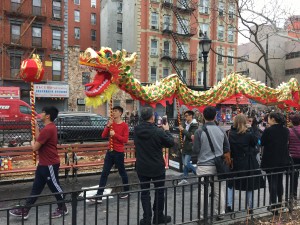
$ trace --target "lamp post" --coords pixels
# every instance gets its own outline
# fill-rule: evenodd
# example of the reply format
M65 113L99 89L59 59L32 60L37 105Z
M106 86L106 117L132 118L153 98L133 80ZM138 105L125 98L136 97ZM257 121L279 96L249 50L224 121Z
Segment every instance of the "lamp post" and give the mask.
M204 90L208 89L207 88L206 78L207 68L206 70L207 64L207 60L208 54L210 50L211 46L211 42L212 42L207 36L206 31L201 39L200 38L199 44L200 52L201 50L204 62L204 71L203 82Z

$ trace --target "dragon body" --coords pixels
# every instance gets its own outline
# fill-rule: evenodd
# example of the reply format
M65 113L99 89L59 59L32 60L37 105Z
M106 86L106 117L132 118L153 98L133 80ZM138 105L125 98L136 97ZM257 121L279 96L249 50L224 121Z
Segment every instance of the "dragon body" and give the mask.
M206 91L195 91L190 89L180 80L176 74L172 74L151 85L142 85L138 79L134 78L130 71L131 67L135 64L137 57L135 53L127 56L126 50L113 52L110 48L102 48L97 52L90 48L80 55L79 64L97 72L92 83L86 84L86 104L96 107L100 105L112 97L113 93L120 89L130 94L132 98L148 104L154 106L158 103L165 105L167 101L172 102L175 97L180 103L185 105L190 108L200 108L209 105L214 105L222 102L234 96L244 95L249 98L266 105L275 104L284 107L288 106L300 108L299 93L300 88L298 82L295 78L291 78L287 83L283 83L275 89L266 86L260 82L251 79L242 75L233 73L226 76L223 80L213 87Z

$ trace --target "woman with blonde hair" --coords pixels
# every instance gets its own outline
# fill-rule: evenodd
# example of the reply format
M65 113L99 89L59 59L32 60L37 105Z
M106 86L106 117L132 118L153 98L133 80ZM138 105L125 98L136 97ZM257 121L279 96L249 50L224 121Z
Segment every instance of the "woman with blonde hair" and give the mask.
M252 176L253 175L261 174L261 171L255 169L259 169L259 165L257 161L256 156L258 152L256 147L258 140L257 136L247 127L247 117L243 114L239 114L234 118L234 122L229 132L229 140L231 151L231 155L233 163L233 172L237 172L233 175L236 177ZM263 180L257 177L253 178L249 177L250 178L243 178L235 180L232 185L235 187L235 190L246 191L246 207L252 215L253 201L253 194L254 190L258 189L264 186ZM229 189L228 196L227 211L233 211L232 207L233 195L233 191Z

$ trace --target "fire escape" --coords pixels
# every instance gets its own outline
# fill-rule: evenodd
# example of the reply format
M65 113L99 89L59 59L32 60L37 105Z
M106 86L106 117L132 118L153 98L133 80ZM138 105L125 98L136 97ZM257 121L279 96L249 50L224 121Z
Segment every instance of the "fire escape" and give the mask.
M47 17L42 15L42 6L37 6L27 7L23 4L28 1L28 0L24 0L20 3L10 1L10 7L5 7L3 3L2 14L4 22L3 24L9 24L8 20L11 21L17 21L18 26L20 26L20 33L16 34L12 32L12 27L9 35L11 38L3 38L2 45L2 63L5 57L5 52L16 52L20 51L23 52L22 57L30 57L35 51L43 52L47 49L42 43L42 37L32 37L32 41L24 38L26 33L31 32L31 28L34 23L42 23L46 21ZM2 77L5 71L9 68L4 69L5 65L2 65ZM3 36L5 30L2 26ZM19 79L16 76L15 79ZM10 24L14 24L12 22Z
M181 31L173 28L172 24L168 22L164 22L162 29L162 33L166 35L170 35L174 41L178 49L178 52L173 52L173 54L168 50L164 49L161 56L161 60L169 60L179 77L183 82L183 83L187 84L186 80L183 77L180 70L176 64L178 62L190 63L192 69L193 63L196 59L196 55L187 54L180 40L184 40L189 39L196 34L196 29L189 26L183 21L182 15L186 15L186 14L190 15L195 9L188 0L178 0L177 5L173 5L172 0L162 0L162 7L173 12L180 26Z

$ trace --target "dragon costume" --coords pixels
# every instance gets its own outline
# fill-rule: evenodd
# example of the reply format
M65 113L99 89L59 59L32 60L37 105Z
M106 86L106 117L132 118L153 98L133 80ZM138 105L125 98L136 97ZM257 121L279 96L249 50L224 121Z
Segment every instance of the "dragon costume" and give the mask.
M180 104L184 104L189 108L200 108L209 105L215 105L224 101L234 96L238 96L243 95L251 99L266 105L270 105L275 104L281 107L295 107L300 109L299 92L300 88L298 82L295 78L291 78L288 83L283 83L275 89L266 86L260 82L251 79L242 75L233 73L226 76L223 80L213 87L206 91L195 91L190 89L180 80L176 74L171 75L158 81L154 84L143 86L140 81L133 77L130 71L131 67L135 64L137 57L135 52L128 57L125 50L113 52L110 48L103 47L97 52L90 48L86 49L85 53L80 53L79 64L97 72L94 78L93 82L86 84L86 104L90 106L96 107L100 105L111 98L113 93L120 89L130 94L132 98L138 100L142 103L146 103L154 107L158 103L165 106L167 101L171 104L176 97Z

